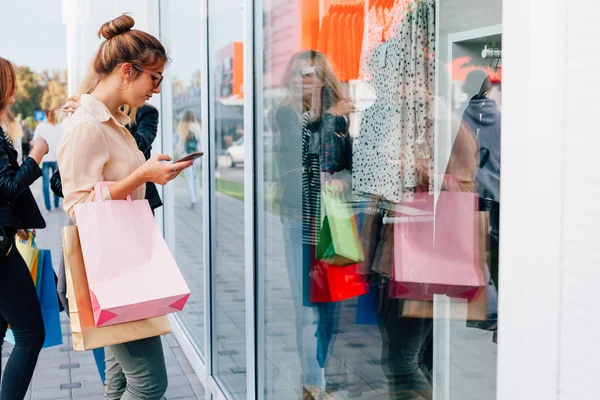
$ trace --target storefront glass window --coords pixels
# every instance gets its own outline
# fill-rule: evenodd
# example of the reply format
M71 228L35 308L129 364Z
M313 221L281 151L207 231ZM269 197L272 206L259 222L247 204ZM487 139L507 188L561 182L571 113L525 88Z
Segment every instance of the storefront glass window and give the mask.
M276 399L433 399L495 399L496 370L500 177L500 132L502 64L501 0L379 0L368 3L351 0L263 0L257 14L261 63L257 118L265 127L256 136L263 166L261 176L264 204L257 204L259 255L259 322L259 398Z
M243 86L243 0L208 0L209 28L209 85L210 135L214 152L215 186L212 229L214 253L212 324L212 352L213 374L225 392L233 399L246 399L246 363L245 348L246 344L245 302L244 164L245 158L243 108L244 101Z
M201 4L195 0L183 0L176 3L161 2L161 38L172 61L168 66L167 75L170 79L163 81L163 94L169 94L169 98L163 98L162 115L163 119L163 143L171 148L175 160L193 151L206 151L202 142L201 97L201 67L202 63L200 26ZM173 242L174 246L173 252L192 294L184 310L178 315L197 348L204 354L204 252L202 203L201 160L197 160L195 164L184 172L174 181L173 215L170 210L164 211L168 218L174 218ZM166 91L164 85L171 85Z

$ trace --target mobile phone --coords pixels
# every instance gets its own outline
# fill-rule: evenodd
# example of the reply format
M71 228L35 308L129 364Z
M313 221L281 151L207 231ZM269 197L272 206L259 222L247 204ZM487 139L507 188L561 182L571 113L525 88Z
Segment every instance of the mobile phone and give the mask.
M204 153L202 152L195 152L190 154L189 154L182 158L174 162L175 163L183 162L188 161L192 161L204 155Z

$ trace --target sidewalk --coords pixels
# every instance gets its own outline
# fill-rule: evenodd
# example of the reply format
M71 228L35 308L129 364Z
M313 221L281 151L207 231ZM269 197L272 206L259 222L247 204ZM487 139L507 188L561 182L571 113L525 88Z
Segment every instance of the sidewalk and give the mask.
M101 399L102 395L100 380L94 360L92 352L76 352L72 351L69 320L63 312L61 316L64 344L60 346L42 350L26 400ZM182 400L205 399L204 390L173 334L162 337L169 379L169 387L165 397L169 400L182 399ZM67 215L61 210L48 214L44 214L47 224L47 229L38 232L37 244L39 248L51 249L55 270L60 262L60 254L62 250L61 239L61 227L66 225ZM41 209L44 210L41 188L41 178L31 187ZM9 343L4 343L1 356L3 368L13 347Z

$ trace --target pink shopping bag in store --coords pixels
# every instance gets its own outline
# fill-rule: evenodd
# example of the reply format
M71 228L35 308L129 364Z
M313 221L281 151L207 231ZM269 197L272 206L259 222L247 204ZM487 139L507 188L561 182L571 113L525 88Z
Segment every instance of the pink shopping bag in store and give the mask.
M102 182L96 185L96 201L75 205L75 211L96 326L107 326L159 316L174 312L181 311L190 295L189 289L171 253L156 224L147 200L116 200L102 201L100 189L110 183Z
M441 191L434 213L428 215L409 216L395 219L394 232L394 282L390 285L391 297L415 300L433 300L434 294L443 294L447 296L472 300L484 284L480 268L477 199L477 193ZM417 199L426 198L428 203L433 204L432 196L425 194L416 194Z

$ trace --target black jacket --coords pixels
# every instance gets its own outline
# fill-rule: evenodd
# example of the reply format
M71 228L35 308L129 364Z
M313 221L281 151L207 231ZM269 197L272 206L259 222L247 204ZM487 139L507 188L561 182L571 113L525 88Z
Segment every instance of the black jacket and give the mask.
M28 158L19 166L17 160L17 153L13 146L5 140L1 127L0 130L0 224L6 227L11 227L15 229L42 229L46 227L45 221L29 188L32 183L42 176L42 172L38 164L32 158Z
M127 128L136 140L139 149L144 155L147 161L150 158L152 146L157 134L159 118L159 113L157 109L150 105L145 105L137 110L135 121L128 125ZM147 181L145 197L148 201L150 206L153 210L163 205L155 184Z
M475 95L470 101L463 115L463 121L469 126L479 142L480 157L481 161L476 175L476 179L478 184L478 191L480 198L487 198L496 202L500 202L500 163L501 153L500 149L501 135L501 116L495 101L484 96Z

